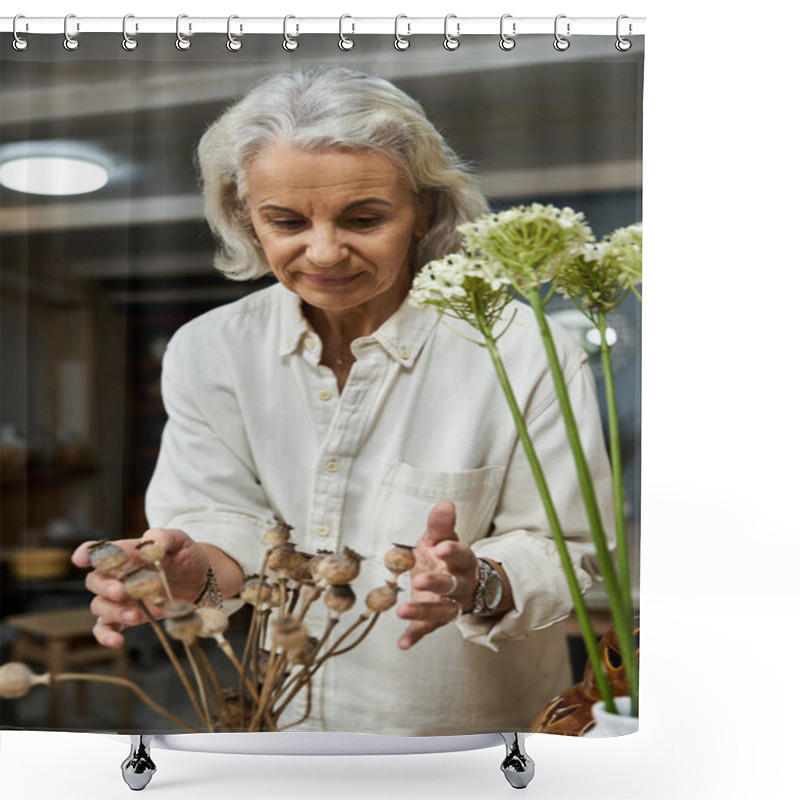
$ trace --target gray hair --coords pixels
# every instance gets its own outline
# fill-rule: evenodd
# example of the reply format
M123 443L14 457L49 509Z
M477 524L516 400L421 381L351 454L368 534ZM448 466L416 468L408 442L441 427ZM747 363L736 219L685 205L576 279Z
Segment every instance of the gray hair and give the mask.
M212 123L199 142L197 157L203 188L206 218L220 246L214 265L233 280L255 279L271 271L252 226L244 174L249 162L267 145L286 142L311 151L333 147L377 152L391 159L409 178L414 191L431 200L431 225L412 253L412 270L460 248L461 237L455 226L488 211L486 200L468 173L464 165L427 118L422 106L388 81L346 69L318 67L271 76L260 82Z

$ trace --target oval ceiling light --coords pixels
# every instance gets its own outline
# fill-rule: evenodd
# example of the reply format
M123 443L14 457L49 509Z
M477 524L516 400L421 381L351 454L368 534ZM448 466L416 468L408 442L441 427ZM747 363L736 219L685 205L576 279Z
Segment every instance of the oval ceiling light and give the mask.
M0 183L9 189L30 194L57 196L84 194L96 191L105 186L109 179L108 170L96 162L81 158L49 155L12 158L0 165Z

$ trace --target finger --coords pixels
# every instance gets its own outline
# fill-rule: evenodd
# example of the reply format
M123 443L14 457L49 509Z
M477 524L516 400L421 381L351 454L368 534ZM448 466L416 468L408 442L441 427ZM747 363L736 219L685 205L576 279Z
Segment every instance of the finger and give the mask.
M109 625L124 626L131 626L139 624L144 621L144 616L137 605L124 604L111 602L100 597L94 597L90 604L90 609L92 613Z
M451 572L430 571L419 574L412 579L412 588L416 590L432 592L442 596L455 597L463 592L463 579Z
M436 504L429 513L426 530L420 539L420 543L432 546L446 540L457 540L455 529L456 516L454 503L448 501L443 501Z
M94 570L87 574L84 582L87 589L94 594L116 602L124 601L128 596L121 581L105 573Z
M433 627L426 623L414 622L408 626L403 634L398 640L398 647L403 650L408 650L425 636L433 630Z
M84 542L74 550L71 556L71 560L74 565L78 567L87 567L91 565L90 552L91 545L95 544L97 540L90 540Z
M457 604L449 600L440 601L410 602L398 604L397 615L403 619L420 621L437 627L448 623L458 616L459 608Z
M408 649L418 642L425 636L454 620L459 614L459 608L455 602L444 601L440 603L436 602L426 603L411 603L401 604L397 610L398 616L407 619L415 619L409 625L398 641L398 647L404 650ZM428 608L420 608L424 605Z
M98 618L92 630L94 636L98 643L104 646L112 648L120 648L124 643L124 637L115 627L108 623L103 619Z
M183 549L191 546L193 542L184 531L177 529L151 528L144 533L140 541L152 541L157 544L169 555L173 555Z
M445 571L465 571L469 570L474 566L476 558L473 551L466 545L456 540L451 539L438 543L433 549L433 555L441 561Z

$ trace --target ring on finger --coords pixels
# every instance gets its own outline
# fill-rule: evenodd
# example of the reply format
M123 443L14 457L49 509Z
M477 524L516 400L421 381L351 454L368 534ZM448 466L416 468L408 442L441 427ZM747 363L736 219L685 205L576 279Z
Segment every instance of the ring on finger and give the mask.
M445 595L440 598L444 601L452 604L456 607L457 611L457 616L453 619L455 619L461 616L463 612L460 603L453 598Z
M446 599L452 599L451 597L456 591L458 587L458 580L456 576L448 571L444 571L442 574L450 578L452 582L452 585L449 591L441 595Z

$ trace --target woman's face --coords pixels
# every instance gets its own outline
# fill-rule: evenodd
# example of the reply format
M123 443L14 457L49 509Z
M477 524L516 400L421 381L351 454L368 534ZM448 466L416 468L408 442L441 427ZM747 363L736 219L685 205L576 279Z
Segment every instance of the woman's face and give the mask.
M245 170L253 227L276 278L306 303L329 316L339 315L369 323L373 330L394 312L404 299L411 282L409 255L413 240L426 230L422 205L398 168L386 156L366 151L357 152L338 149L310 152L291 145L272 145L264 148Z

